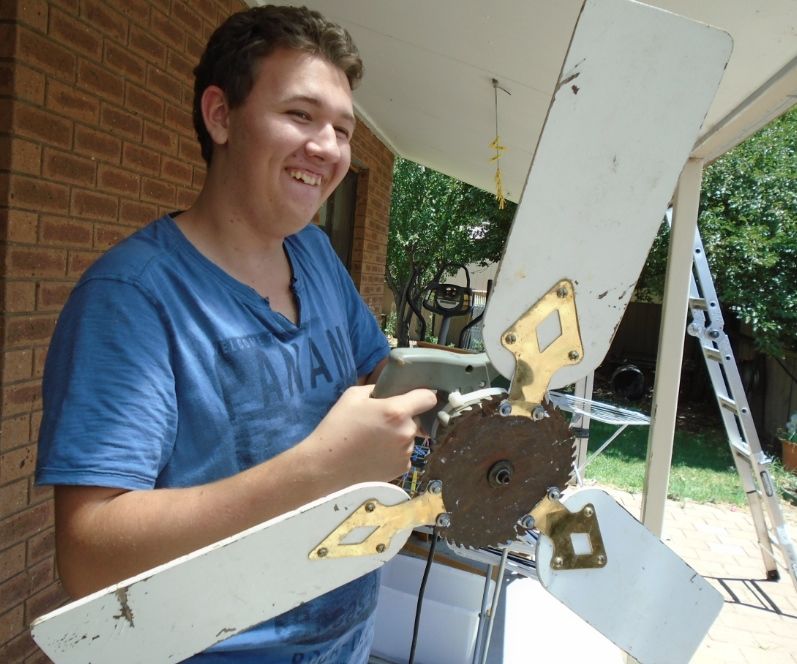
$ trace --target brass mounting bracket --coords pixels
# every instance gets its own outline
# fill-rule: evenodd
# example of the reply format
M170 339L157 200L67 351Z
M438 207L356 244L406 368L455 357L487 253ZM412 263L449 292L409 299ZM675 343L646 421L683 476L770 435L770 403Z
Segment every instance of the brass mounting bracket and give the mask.
M570 280L562 279L557 283L524 314L503 333L501 340L504 347L515 356L516 366L508 398L512 414L534 418L534 410L542 404L552 376L561 367L579 363L583 356L583 347L580 335L575 300L574 286ZM538 327L553 315L557 315L560 332L559 336L543 347L538 334Z
M607 563L607 556L593 504L587 504L578 512L571 512L558 500L545 496L530 513L534 520L534 526L543 534L550 538L553 544L553 554L550 565L556 570L592 569L605 567ZM574 535L584 535L588 540L589 552L577 553L573 539Z
M439 515L446 513L441 493L428 491L412 499L392 506L386 506L375 500L366 501L310 552L308 556L312 560L372 555L385 552L396 533L423 525L434 525ZM370 530L364 538L351 542L346 541L357 529Z

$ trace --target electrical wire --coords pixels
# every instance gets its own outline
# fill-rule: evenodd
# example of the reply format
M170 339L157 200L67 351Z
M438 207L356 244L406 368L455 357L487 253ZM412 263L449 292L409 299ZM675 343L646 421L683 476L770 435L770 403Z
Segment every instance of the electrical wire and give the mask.
M432 539L421 583L419 590L413 629L413 634L409 657L408 664L414 664L420 621L422 604L428 578L435 552L438 535L438 526L434 525L432 533Z

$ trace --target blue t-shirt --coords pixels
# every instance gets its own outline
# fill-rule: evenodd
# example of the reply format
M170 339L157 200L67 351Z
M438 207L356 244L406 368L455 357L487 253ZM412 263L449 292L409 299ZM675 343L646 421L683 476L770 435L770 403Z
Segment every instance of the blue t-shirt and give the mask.
M285 240L299 314L297 325L270 308L266 299L210 262L185 238L170 216L164 216L105 253L80 279L61 314L48 353L43 384L44 412L40 435L37 475L38 483L141 489L195 486L228 477L279 454L307 436L358 376L368 374L388 352L387 342L322 231L312 225ZM358 644L340 643L341 637L368 638L361 628L374 608L379 581L371 574L214 647L214 651L247 650L260 661L319 661L325 645L346 652Z

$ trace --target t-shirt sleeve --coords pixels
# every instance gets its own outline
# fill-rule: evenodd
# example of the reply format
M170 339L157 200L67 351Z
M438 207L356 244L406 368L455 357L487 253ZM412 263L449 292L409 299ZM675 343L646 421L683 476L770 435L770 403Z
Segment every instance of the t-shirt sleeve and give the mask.
M159 472L168 459L175 438L177 423L174 376L170 362L170 340L166 320L155 303L137 284L103 278L85 281L73 292L60 317L48 352L43 383L44 412L40 433L37 475L38 483L98 486L131 489L153 488Z

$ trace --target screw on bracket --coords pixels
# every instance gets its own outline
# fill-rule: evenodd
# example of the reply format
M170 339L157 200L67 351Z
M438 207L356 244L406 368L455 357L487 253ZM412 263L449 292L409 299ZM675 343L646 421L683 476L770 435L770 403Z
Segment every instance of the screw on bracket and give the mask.
M438 480L431 480L428 485L428 491L433 494L440 494L442 490L442 481Z
M517 336L513 333L509 333L504 337L505 343L512 345L510 344L515 344L517 341Z
M381 543L377 545L376 548L377 553L383 553L385 550L385 544Z
M451 523L450 515L447 513L442 513L437 516L436 523L437 527L446 528L450 527Z
M368 512L373 512L375 509L375 504L372 502L367 502L365 506L365 510Z
M323 547L322 547L317 550L317 556L320 558L326 557L328 553L328 549Z
M580 357L580 353L577 351L573 350L568 353L568 358L573 361L578 360Z

